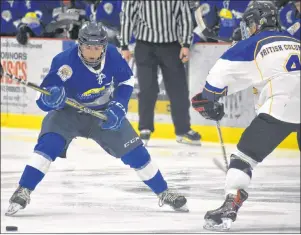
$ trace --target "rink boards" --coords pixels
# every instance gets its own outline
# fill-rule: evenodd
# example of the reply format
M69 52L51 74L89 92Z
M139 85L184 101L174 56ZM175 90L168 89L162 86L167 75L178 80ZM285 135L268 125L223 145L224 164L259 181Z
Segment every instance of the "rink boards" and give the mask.
M43 117L43 116L30 115L18 114L1 114L1 126L4 127L19 128L36 129L40 129ZM175 139L174 128L172 124L164 123L156 123L155 128L156 130L152 136L153 138ZM202 141L214 142L218 142L219 140L218 134L215 126L203 126L193 125L192 128L202 134ZM223 138L226 143L236 144L244 130L244 128L226 127L222 127ZM279 148L284 148L297 149L297 137L295 132L288 137L280 144ZM138 131L138 123L134 121L130 123L132 123L136 131Z
M1 37L1 63L6 71L29 81L39 84L48 72L52 60L55 55L73 45L73 41L57 39L52 40L46 39L32 39L27 47L19 45L14 38L5 37ZM4 127L39 129L45 113L38 109L35 103L37 93L29 88L24 87L8 79L5 78L1 80L1 126ZM225 142L230 143L237 143L245 127L247 127L255 115L256 106L254 104L257 98L257 93L251 88L242 92L223 98L226 114L221 123ZM189 64L188 77L190 96L191 97L202 89L208 72L218 58L229 46L228 44L214 44L198 44L193 46L191 50L191 59ZM160 89L155 111L155 132L152 138L162 138L171 139L175 138L174 129L170 115L170 104L164 86L160 69L158 70L158 78ZM190 109L191 123L194 130L201 133L203 141L218 142L219 140L215 126L215 122L206 120L191 108ZM137 130L138 110L138 104L137 99L138 87L137 78L134 90L129 106L128 118L132 123ZM292 134L278 147L297 149L296 134ZM136 66L134 57L129 63L133 71L136 79Z

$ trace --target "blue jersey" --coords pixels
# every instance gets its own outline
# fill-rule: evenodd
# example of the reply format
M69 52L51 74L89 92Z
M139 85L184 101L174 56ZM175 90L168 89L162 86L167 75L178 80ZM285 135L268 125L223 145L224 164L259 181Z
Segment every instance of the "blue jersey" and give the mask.
M60 1L42 1L44 0L39 1L21 0L22 1L18 1L18 9L20 16L19 23L23 23L27 25L34 33L37 36L41 36L43 33L43 25L46 25L51 22L52 18L52 13L53 9L61 6Z
M280 19L282 27L286 30L294 37L300 40L300 22L300 14L293 3L289 4L288 4L280 10Z
M118 0L104 0L102 1L101 1L97 8L96 15L96 20L104 23L104 24L112 26L118 29L120 28L120 19L119 17L121 10L122 1ZM91 7L89 4L86 9L86 14L88 18L90 18L91 12Z
M20 13L18 9L18 2L14 1L3 0L0 2L1 16L1 26L0 31L1 35L15 35L17 31L16 25L17 25L16 21L20 18Z
M301 35L300 28L301 22L300 18L298 19L296 19L296 20L287 30L291 35L297 39L301 40L300 39L300 33Z
M85 65L82 61L78 54L78 46L76 45L60 53L53 59L49 73L44 79L40 87L60 86L64 86L68 97L95 110L103 108L113 99L118 102L127 107L132 91L133 91L134 81L132 72L128 64L117 50L115 46L109 44L107 48L105 58L102 62L101 68L98 72L92 68ZM37 102L38 106L43 110L46 110L39 98Z
M248 5L250 1L249 0L245 1L234 0L230 1L220 0L212 0L208 1L204 0L200 0L200 4L206 4L209 12L203 15L208 27L215 26L217 18L215 17L217 13L220 17L218 24L219 24L218 37L227 39L231 38L234 30L239 27L243 12L244 12ZM198 37L195 33L194 43L198 41Z

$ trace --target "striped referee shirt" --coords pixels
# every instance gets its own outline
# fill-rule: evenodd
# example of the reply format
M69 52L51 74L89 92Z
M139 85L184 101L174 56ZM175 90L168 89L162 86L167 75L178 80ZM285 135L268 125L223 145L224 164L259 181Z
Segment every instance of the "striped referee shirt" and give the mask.
M133 33L135 38L135 39L154 43L169 43L177 41L185 47L189 47L192 40L193 25L189 2L184 0L161 0L157 1L145 0L128 0L122 2L121 23L120 43L123 50L128 49L128 45Z

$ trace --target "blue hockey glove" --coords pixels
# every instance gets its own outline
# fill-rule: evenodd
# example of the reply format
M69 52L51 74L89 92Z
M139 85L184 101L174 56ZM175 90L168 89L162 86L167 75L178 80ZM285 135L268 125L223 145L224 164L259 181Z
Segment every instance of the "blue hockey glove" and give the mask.
M122 122L126 115L126 110L122 104L118 102L114 101L111 101L108 106L104 113L107 117L108 118L107 121L103 122L103 120L100 124L101 128L107 130L116 130L120 128Z
M54 86L50 87L46 87L46 89L52 94L50 95L41 94L41 100L42 104L46 106L48 109L53 110L57 110L61 109L65 106L65 102L67 98L65 90L66 89L62 86L60 87Z

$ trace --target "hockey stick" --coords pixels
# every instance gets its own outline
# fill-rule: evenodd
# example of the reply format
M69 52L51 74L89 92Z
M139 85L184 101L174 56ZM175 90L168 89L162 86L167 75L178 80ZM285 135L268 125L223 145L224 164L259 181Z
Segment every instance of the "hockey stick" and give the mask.
M220 123L219 121L216 121L216 125L219 137L222 150L225 166L224 166L215 158L214 157L213 161L217 167L224 171L226 173L227 173L228 167L229 166L228 163L226 151L224 143L222 134L221 130Z
M195 18L198 26L200 30L205 37L220 41L226 42L229 43L233 42L233 40L227 38L219 37L219 36L214 34L214 32L213 32L207 28L206 24L203 19L203 11L205 10L203 6L202 5L198 7L194 14L195 14ZM194 32L197 33L197 31ZM199 36L201 36L200 34Z
M50 92L45 89L42 88L35 84L34 83L28 82L13 75L8 73L3 70L2 65L0 65L0 76L8 77L28 87L47 95L50 95ZM80 104L75 101L71 100L72 99L67 98L65 102L66 104L83 112L89 114L98 118L104 121L108 120L107 119L107 117L103 114L101 113L86 107L84 105Z

